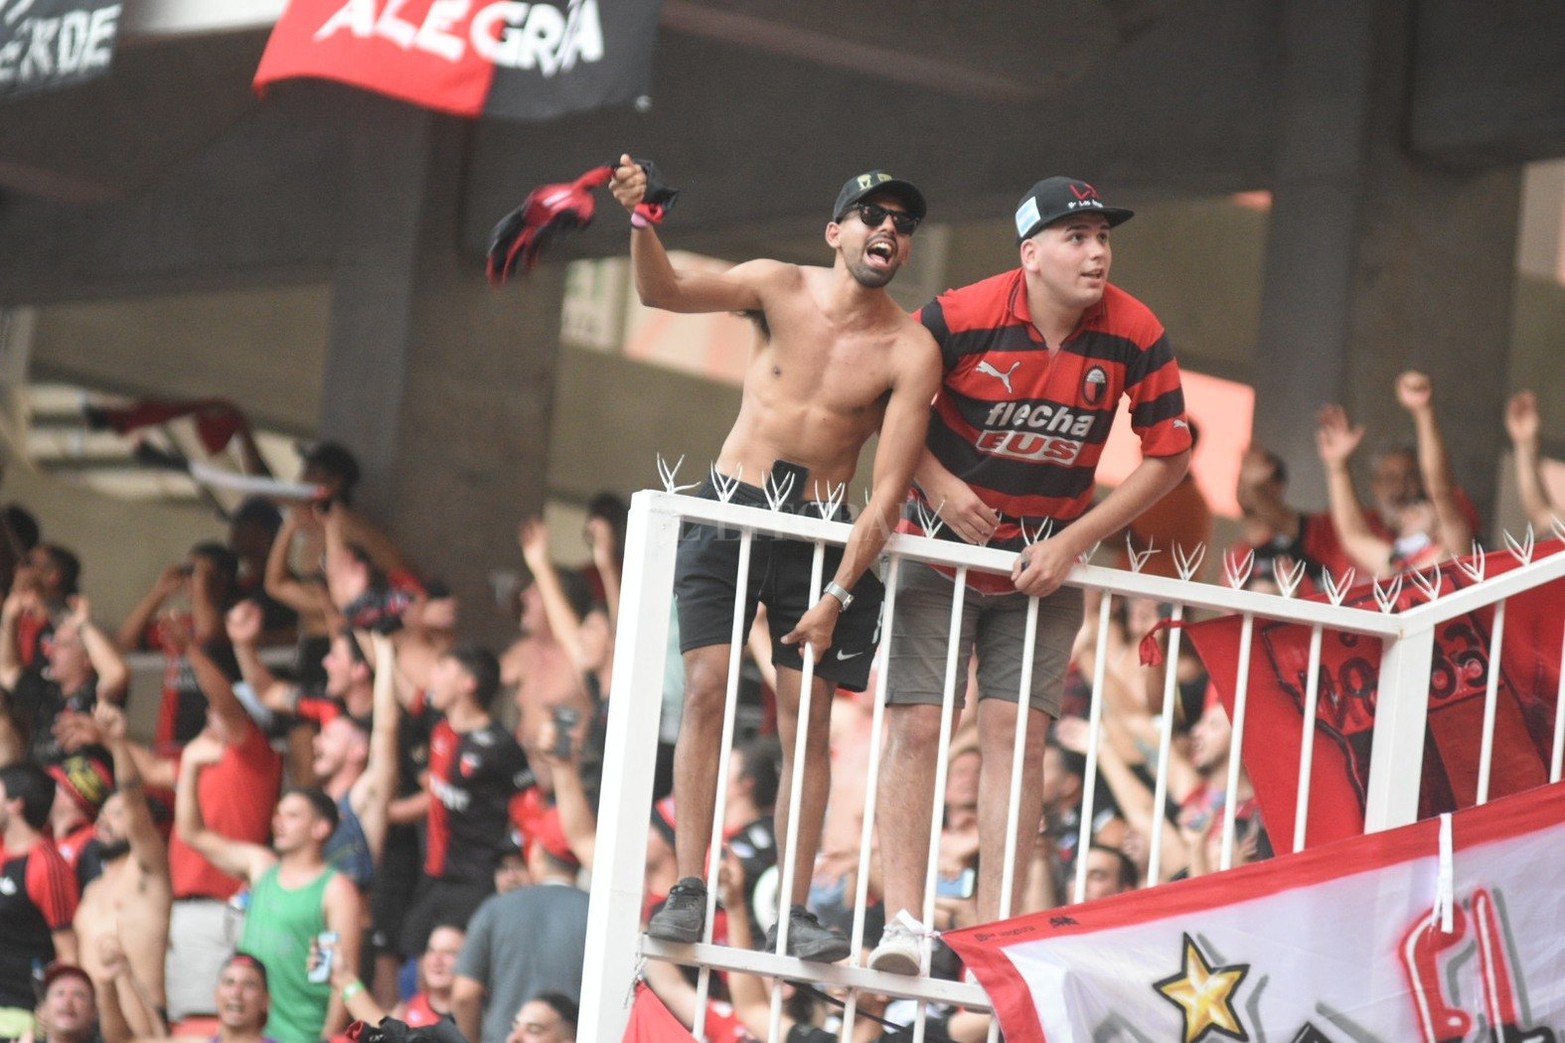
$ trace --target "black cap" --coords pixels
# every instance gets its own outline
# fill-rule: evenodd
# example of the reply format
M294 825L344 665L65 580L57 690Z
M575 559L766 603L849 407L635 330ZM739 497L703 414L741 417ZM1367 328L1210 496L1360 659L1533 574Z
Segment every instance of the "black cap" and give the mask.
M1019 202L1014 216L1019 242L1033 236L1041 229L1066 216L1086 211L1097 213L1105 217L1112 228L1133 216L1133 211L1109 206L1102 201L1096 189L1085 181L1062 176L1054 176L1037 182Z
M895 177L881 170L874 170L849 179L843 186L837 198L833 213L833 220L839 220L850 207L866 197L878 193L887 193L901 202L908 212L921 221L927 214L927 204L921 192L909 182Z

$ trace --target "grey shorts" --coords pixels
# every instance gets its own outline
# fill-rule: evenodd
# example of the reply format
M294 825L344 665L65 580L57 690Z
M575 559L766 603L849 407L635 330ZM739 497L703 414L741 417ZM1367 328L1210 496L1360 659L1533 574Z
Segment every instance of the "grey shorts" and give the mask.
M943 703L954 581L922 563L904 561L901 566L895 602L889 656L888 703L896 705ZM977 650L979 696L1015 703L1019 700L1028 597L1020 593L986 594L968 588L964 598L957 661L955 706L964 705L969 658ZM1029 705L1057 718L1073 644L1083 622L1083 596L1079 588L1063 587L1039 602Z

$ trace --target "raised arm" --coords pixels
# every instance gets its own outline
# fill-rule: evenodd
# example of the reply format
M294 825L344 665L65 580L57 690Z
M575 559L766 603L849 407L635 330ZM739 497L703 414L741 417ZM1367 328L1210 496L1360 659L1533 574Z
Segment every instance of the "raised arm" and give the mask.
M32 591L13 588L0 607L0 686L8 691L14 688L21 676L22 666L17 631L20 619L37 600Z
M1398 400L1413 416L1417 440L1417 451L1422 480L1435 512L1440 532L1440 541L1449 555L1458 556L1468 552L1475 533L1457 501L1456 488L1448 451L1438 424L1433 404L1432 381L1424 374L1410 370L1398 377L1396 388Z
M389 635L373 633L370 638L375 668L369 757L365 771L354 785L350 800L363 828L374 862L379 865L387 831L389 808L398 786L398 729L401 711L396 692L396 657L394 645Z
M116 634L116 644L124 650L135 650L143 647L142 638L153 618L170 596L189 580L189 575L183 563L174 563L163 569L150 589L121 624Z
M909 321L909 329L896 348L903 355L883 416L874 460L870 500L853 525L832 582L849 590L874 563L897 521L923 447L929 418L929 405L941 380L940 354L932 336L922 326ZM786 644L803 642L813 645L817 656L829 649L835 625L843 607L838 598L823 592L819 600L802 616L797 626L781 640Z
M291 569L290 555L296 533L301 530L301 518L308 517L308 506L294 505L285 514L283 523L270 548L264 572L264 588L267 595L305 617L324 616L329 599L323 586L318 582L300 579Z
M1260 446L1253 444L1247 447L1241 459L1236 499L1245 511L1273 530L1293 539L1300 533L1301 513L1288 505L1281 495L1281 483L1277 481L1277 469L1272 457Z
M638 217L632 217L631 254L636 287L641 301L645 305L675 312L692 313L761 310L761 297L747 276L776 262L749 262L721 273L676 269L672 264L653 226ZM631 213L643 199L647 188L645 171L627 155L622 156L610 183L617 200Z
M518 527L518 542L542 602L551 632L579 671L582 667L584 658L580 636L581 622L570 605L550 557L550 548L547 527L541 518L532 517L524 520Z
M323 899L323 909L327 930L336 933L338 937L336 959L347 967L358 968L360 964L363 912L363 901L356 885L343 873L335 873L327 882ZM347 1011L339 990L333 989L321 1035L321 1039L329 1039L337 1035L348 1023Z
M1505 418L1507 433L1512 443L1519 497L1528 520L1539 535L1550 533L1557 511L1550 502L1540 474L1540 420L1535 393L1530 390L1522 390L1511 397L1507 404Z
M585 869L592 871L595 854L596 820L585 792L580 771L580 743L572 742L566 757L557 756L555 748L559 735L553 720L546 720L540 728L535 754L549 769L562 830L572 852Z
M1344 549L1357 565L1376 576L1386 575L1391 568L1392 544L1374 533L1365 515L1352 480L1349 462L1364 437L1364 427L1351 425L1343 408L1337 405L1325 405L1317 412L1317 447L1326 475L1332 522Z
M621 563L612 526L606 519L595 517L589 519L586 525L593 562L597 569L603 584L611 630L617 625L621 579Z
M191 667L201 691L207 702L222 741L231 744L240 742L246 728L254 726L247 711L234 692L232 682L197 642L191 641L182 651Z
M297 706L298 692L296 687L277 678L261 660L258 650L258 643L262 634L264 612L259 604L249 599L237 603L227 614L226 627L243 680L249 685L261 703L275 713L292 713Z
M175 805L175 828L184 842L204 857L222 872L251 881L260 877L275 861L275 856L268 848L226 837L205 826L198 800L197 788L200 772L218 761L225 754L222 742L209 734L204 733L186 745L178 776Z
M145 795L143 779L127 736L125 713L115 705L100 700L92 712L102 741L108 747L113 760L116 788L121 797L128 825L127 832L132 855L146 875L167 877L169 870L166 845L152 815Z
M97 678L97 696L116 705L124 705L130 677L128 665L113 641L93 622L90 603L86 595L74 595L67 599L70 610L69 622L75 625Z

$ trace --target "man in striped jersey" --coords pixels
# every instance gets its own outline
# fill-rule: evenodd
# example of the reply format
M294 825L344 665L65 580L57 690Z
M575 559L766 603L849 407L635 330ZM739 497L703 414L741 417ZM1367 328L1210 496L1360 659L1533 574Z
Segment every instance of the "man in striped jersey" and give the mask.
M1160 322L1145 305L1109 282L1111 229L1133 214L1105 204L1089 183L1055 176L1034 184L1016 208L1020 267L938 297L918 313L941 347L945 376L933 408L911 503L940 513L940 536L1019 552L1009 575L968 574L957 677L966 678L968 656L977 651L981 751L978 908L981 922L999 918L1007 811L1028 596L1040 597L1011 911L1025 885L1025 860L1040 817L1042 752L1050 722L1057 714L1071 645L1082 619L1081 591L1061 585L1077 560L1175 486L1188 468L1190 440L1178 370ZM930 821L954 579L946 573L909 561L902 569L893 623L889 681L889 746L879 792L878 821L914 823ZM871 964L881 969L914 974L930 934L913 914L922 909L929 831L915 827L882 839L888 928ZM1118 488L1094 506L1094 472L1122 395L1127 396L1144 459ZM913 510L902 531L922 532Z

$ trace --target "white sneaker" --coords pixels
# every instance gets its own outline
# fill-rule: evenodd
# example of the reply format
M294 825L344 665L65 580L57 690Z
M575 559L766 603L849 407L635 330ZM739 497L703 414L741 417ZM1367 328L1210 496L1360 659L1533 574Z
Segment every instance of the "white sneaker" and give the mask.
M905 910L901 910L893 920L885 926L881 941L869 958L868 966L875 970L911 976L920 974L924 956L928 950L933 933Z

